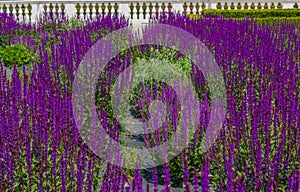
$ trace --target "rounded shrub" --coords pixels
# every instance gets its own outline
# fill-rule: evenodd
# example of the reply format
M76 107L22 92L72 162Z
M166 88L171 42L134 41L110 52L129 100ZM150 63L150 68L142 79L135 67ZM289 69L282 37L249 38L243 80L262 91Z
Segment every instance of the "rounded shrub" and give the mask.
M16 44L16 45L1 47L0 48L0 60L1 60L3 65L7 67L12 68L16 65L16 67L20 67L24 65L26 65L32 62L34 59L33 53L24 45L22 44Z

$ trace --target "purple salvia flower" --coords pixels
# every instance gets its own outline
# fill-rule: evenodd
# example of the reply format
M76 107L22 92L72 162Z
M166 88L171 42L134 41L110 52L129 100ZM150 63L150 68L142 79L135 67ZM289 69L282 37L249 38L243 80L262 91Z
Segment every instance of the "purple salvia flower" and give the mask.
M238 176L237 185L237 190L241 192L245 192L244 179L244 175L240 175Z
M157 189L158 185L158 177L156 167L153 168L153 173L152 180L154 184L154 192L158 192L158 187Z
M199 190L199 184L197 170L195 166L194 169L194 175L193 180L194 192L198 192Z
M202 191L204 192L208 192L210 191L209 178L210 170L209 165L210 167L209 162L209 160L207 156L204 157L204 161L203 163L201 173L202 171L201 183Z
M170 170L169 165L168 163L164 163L163 176L164 174L164 182L165 190L168 191L170 190L170 184L171 180L170 175Z

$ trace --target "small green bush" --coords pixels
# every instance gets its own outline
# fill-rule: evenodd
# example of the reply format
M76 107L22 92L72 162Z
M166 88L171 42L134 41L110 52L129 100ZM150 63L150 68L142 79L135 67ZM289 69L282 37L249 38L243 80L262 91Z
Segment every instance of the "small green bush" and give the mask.
M16 67L20 67L24 65L28 64L34 60L34 56L33 55L25 45L20 44L16 44L16 45L1 47L0 48L0 60L1 60L3 65L7 67L12 68L14 67L14 64L16 64Z

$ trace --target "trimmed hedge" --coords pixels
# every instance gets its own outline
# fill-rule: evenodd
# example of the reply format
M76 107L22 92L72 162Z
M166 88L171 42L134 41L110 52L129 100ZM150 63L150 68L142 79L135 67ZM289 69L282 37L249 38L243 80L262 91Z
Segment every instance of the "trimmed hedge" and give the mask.
M300 17L300 9L275 9L269 10L271 9L246 10L221 10L211 9L207 9L202 11L202 15L207 16L222 16L230 18L242 18L246 17L261 18L280 17Z
M267 17L265 18L254 18L257 23L260 24L266 24L279 23L286 23L284 22L290 23L294 23L298 25L300 25L300 17ZM198 20L201 16L202 15L196 14L188 14L187 16L192 20ZM247 18L232 18L235 19L239 19L237 20L245 19Z
M257 23L262 24L272 24L273 22L278 23L278 22L281 23L285 23L285 22L289 23L293 23L299 25L300 23L300 17L283 17L277 18L273 17L270 17L266 18L257 18L255 19Z

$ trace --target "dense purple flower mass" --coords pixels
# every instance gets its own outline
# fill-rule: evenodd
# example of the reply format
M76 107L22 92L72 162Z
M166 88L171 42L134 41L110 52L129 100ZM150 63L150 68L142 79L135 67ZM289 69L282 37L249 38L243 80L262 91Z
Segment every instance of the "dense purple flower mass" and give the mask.
M1 36L5 35L9 35L14 33L17 28L20 27L20 24L15 20L13 15L10 15L6 13L0 13L0 32Z
M29 50L34 52L36 49L36 43L34 39L29 37L23 36L21 37L16 37L12 39L10 43L11 45L18 44L23 44L27 46Z
M299 191L300 185L300 134L299 130L300 120L299 78L300 52L300 26L286 23L273 26L256 24L254 20L239 21L217 17L212 18L208 17L193 21L184 16L172 14L158 19L159 23L168 24L185 30L194 35L206 45L214 56L223 74L226 87L227 98L226 119L216 143L206 154L197 154L197 148L208 125L210 108L210 94L201 71L192 62L190 75L196 90L206 110L201 111L200 125L197 129L193 143L178 156L178 161L168 162L160 167L153 168L152 175L148 176L154 185L154 191L158 191L158 184L165 185L165 191L170 191L171 186L179 186L187 191ZM143 170L127 170L110 164L103 170L106 164L89 149L82 139L74 121L72 107L72 82L81 60L92 45L106 34L129 25L125 17L107 16L81 22L79 20L76 26L69 27L70 21L65 18L58 22L47 18L35 24L20 24L10 16L0 13L0 32L2 42L23 43L30 49L36 50L37 54L30 71L14 68L12 77L8 77L4 66L0 63L0 191L150 191L150 187L143 184ZM120 55L110 62L99 80L99 117L103 126L111 136L120 141L118 122L112 118L110 110L107 104L110 98L109 93L118 74L133 62L133 58L147 53L147 47L139 47ZM154 98L160 98L168 105L167 110L171 120L154 133L142 136L148 147L165 141L176 128L179 111L176 95L170 86L164 85L159 89L156 83L154 90L141 84L140 92L136 97L136 108L141 110L141 119L147 120L147 103ZM177 184L175 177L183 183ZM25 31L27 35L17 36ZM181 57L179 52L175 58Z

